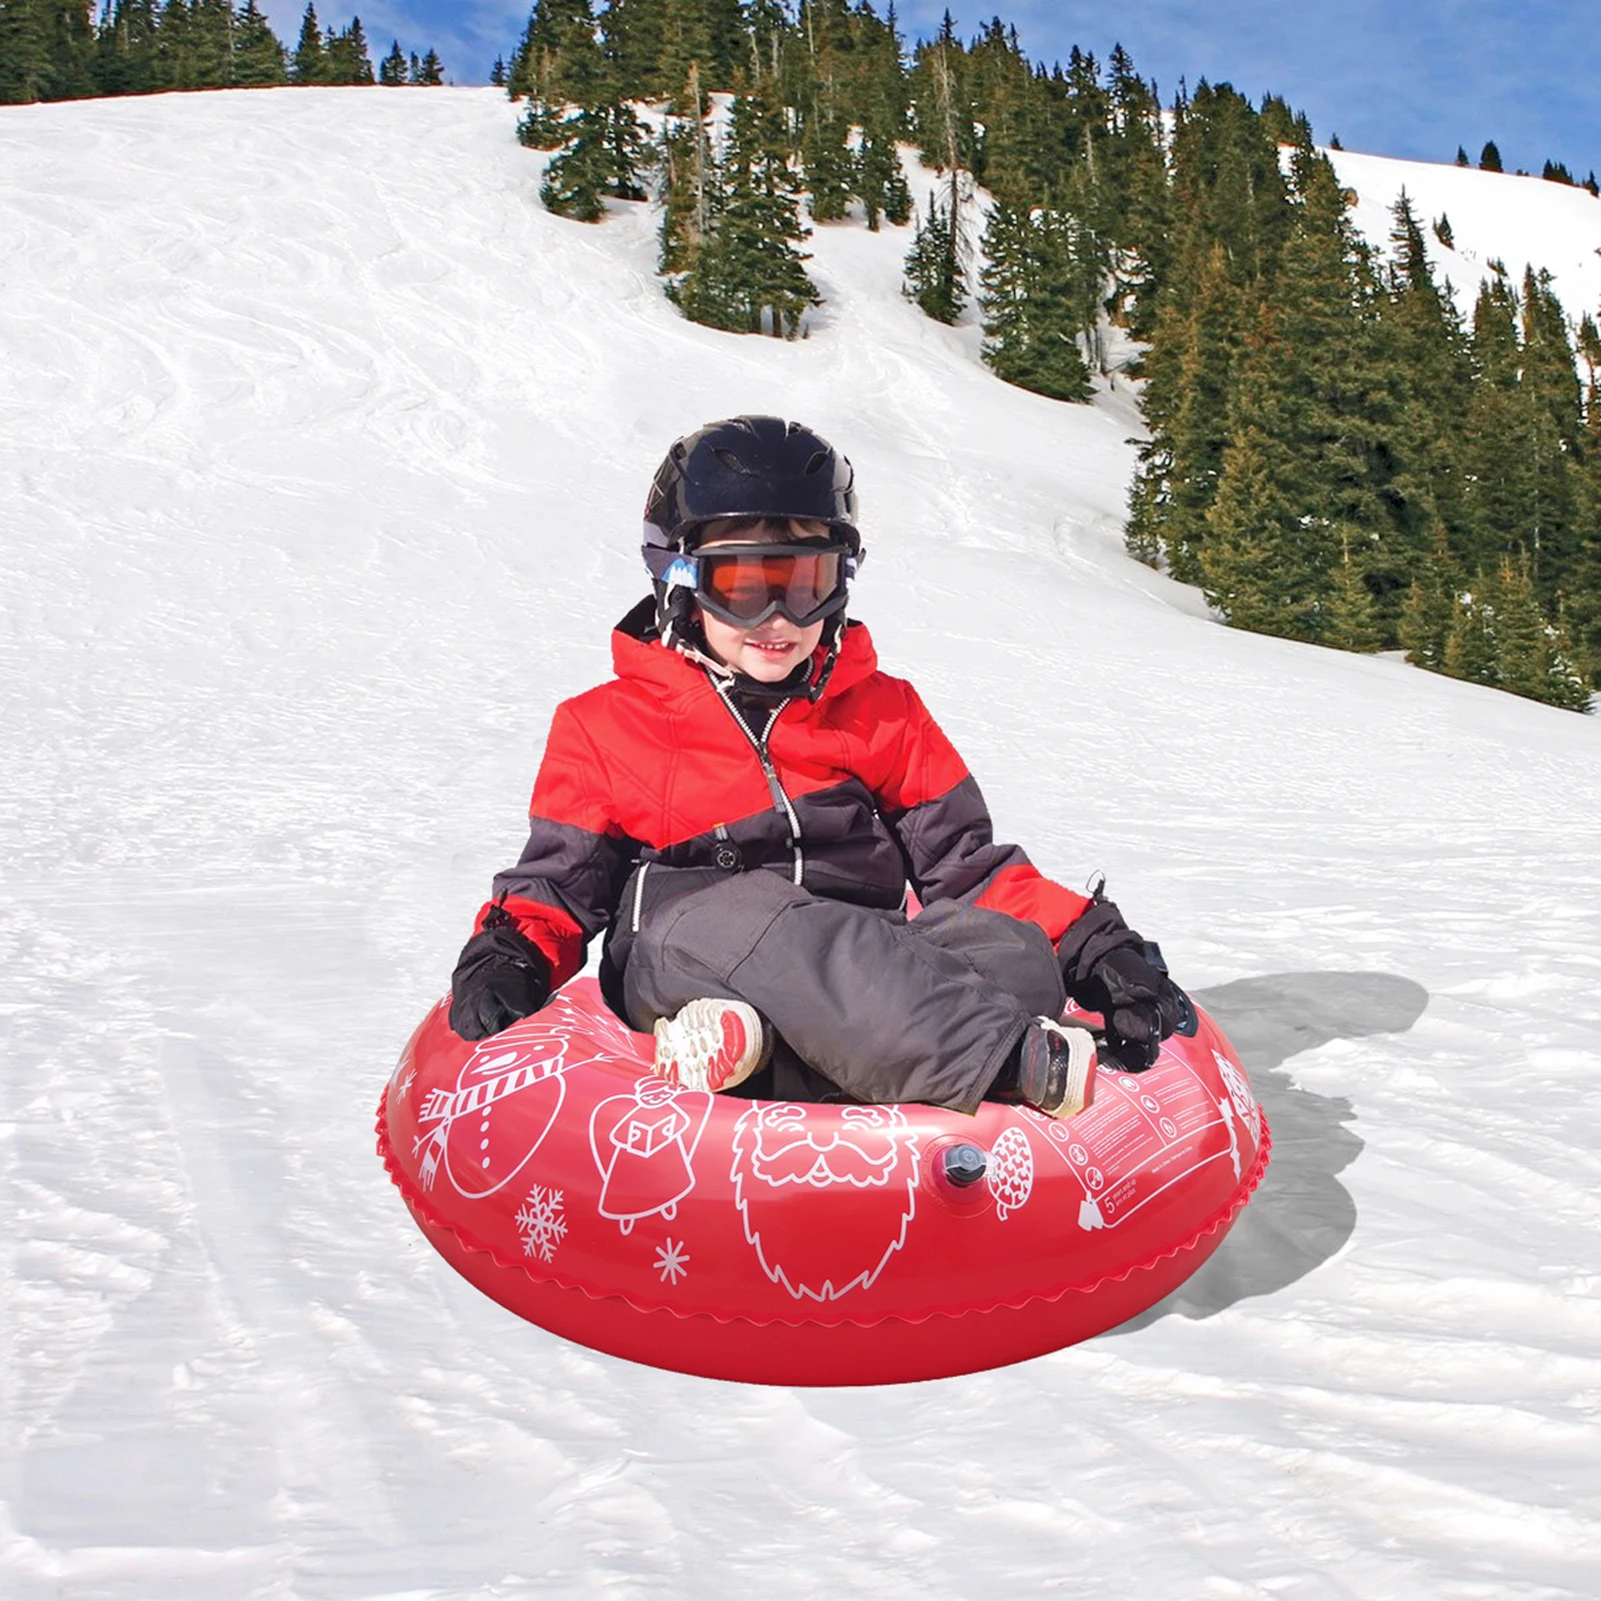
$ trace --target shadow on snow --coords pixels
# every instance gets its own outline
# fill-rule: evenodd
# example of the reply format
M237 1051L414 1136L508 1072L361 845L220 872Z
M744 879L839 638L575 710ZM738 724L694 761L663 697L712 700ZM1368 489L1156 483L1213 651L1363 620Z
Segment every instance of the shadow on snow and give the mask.
M1353 1233L1357 1217L1354 1199L1336 1177L1360 1152L1363 1142L1350 1126L1356 1116L1349 1098L1319 1095L1295 1086L1281 1068L1290 1058L1336 1040L1405 1032L1415 1023L1428 1003L1428 992L1413 981L1385 973L1332 971L1274 974L1240 980L1194 995L1234 1044L1266 1116L1273 1139L1272 1160L1260 1188L1213 1257L1172 1294L1110 1333L1133 1332L1173 1312L1197 1319L1208 1317L1246 1298L1269 1294L1291 1284L1336 1254Z

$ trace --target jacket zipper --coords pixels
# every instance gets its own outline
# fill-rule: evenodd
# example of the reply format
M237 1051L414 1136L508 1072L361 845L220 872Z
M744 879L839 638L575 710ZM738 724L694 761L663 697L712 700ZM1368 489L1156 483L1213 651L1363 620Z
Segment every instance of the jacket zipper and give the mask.
M802 886L804 867L800 827L797 815L771 761L767 747L767 741L780 714L791 701L785 699L773 710L759 737L755 735L729 699L722 685L714 685L719 698L757 755L775 805L786 817L794 858L793 883Z
M636 874L632 922L632 932L637 935L641 924L642 900L645 878L650 862L642 861Z

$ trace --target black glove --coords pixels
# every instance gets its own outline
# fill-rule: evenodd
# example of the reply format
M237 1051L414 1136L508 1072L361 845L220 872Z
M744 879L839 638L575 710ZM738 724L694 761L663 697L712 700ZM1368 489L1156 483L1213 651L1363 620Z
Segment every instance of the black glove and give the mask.
M1156 1062L1161 1040L1174 1032L1189 1012L1186 996L1168 977L1158 949L1128 927L1114 903L1098 899L1071 925L1058 944L1067 991L1077 1004L1102 1015L1107 1051L1117 1065L1134 1072L1145 1071Z
M539 1010L549 998L551 970L545 954L521 933L509 915L497 907L490 911L481 930L465 944L452 976L452 1001L449 1012L450 1027L464 1040L479 1040L495 1035L522 1018Z

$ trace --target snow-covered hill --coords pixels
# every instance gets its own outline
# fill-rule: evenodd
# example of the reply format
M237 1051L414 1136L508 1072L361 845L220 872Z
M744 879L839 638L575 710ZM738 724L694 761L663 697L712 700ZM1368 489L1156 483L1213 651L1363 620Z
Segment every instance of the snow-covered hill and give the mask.
M0 924L0 1590L8 1597L736 1596L1583 1597L1601 1567L1601 730L1594 722L1404 667L1227 631L1192 594L1126 560L1118 532L1138 419L1123 396L1074 409L1003 387L973 361L972 334L927 323L897 293L905 232L826 227L812 241L827 306L805 342L738 339L685 325L659 295L644 207L586 229L538 208L538 160L511 142L513 111L491 90L402 95L330 90L175 96L0 110L0 632L5 838ZM608 671L607 628L640 591L636 518L651 469L677 433L742 409L803 416L856 460L870 552L857 597L889 667L915 678L983 781L1001 830L1073 884L1096 871L1238 1042L1275 1129L1275 1167L1223 1250L1174 1300L1113 1335L1011 1370L903 1390L796 1392L707 1384L598 1357L516 1321L450 1274L416 1234L372 1154L372 1108L401 1040L442 985L492 871L511 858L550 709ZM1406 183L1426 217L1448 209L1460 247L1518 264L1546 230L1585 262L1588 197L1552 186L1342 156L1370 208Z
M1411 201L1440 278L1451 282L1463 314L1471 314L1473 302L1494 261L1503 264L1514 287L1520 287L1526 267L1551 272L1555 292L1575 325L1584 314L1601 315L1601 202L1586 190L1531 177L1330 150L1329 154L1344 185L1359 196L1353 217L1358 228L1374 245L1385 248L1393 225L1391 207L1403 191ZM1447 218L1452 247L1445 247L1432 226Z

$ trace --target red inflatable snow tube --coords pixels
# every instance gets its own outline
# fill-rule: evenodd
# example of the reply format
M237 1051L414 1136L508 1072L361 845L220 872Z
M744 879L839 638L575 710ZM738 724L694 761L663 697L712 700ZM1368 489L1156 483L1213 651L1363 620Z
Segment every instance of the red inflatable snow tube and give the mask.
M476 1045L454 1035L441 1000L407 1043L378 1109L378 1150L429 1242L469 1281L517 1314L573 1341L636 1361L708 1377L796 1385L884 1384L978 1371L1042 1354L1113 1327L1168 1294L1212 1253L1258 1183L1268 1161L1269 1133L1232 1047L1203 1013L1194 1036L1169 1039L1155 1068L1138 1076L1102 1070L1092 1108L1068 1122L1051 1121L1027 1109L987 1103L975 1118L922 1105L803 1105L675 1091L648 1071L652 1042L615 1019L591 979L571 983L540 1013Z

